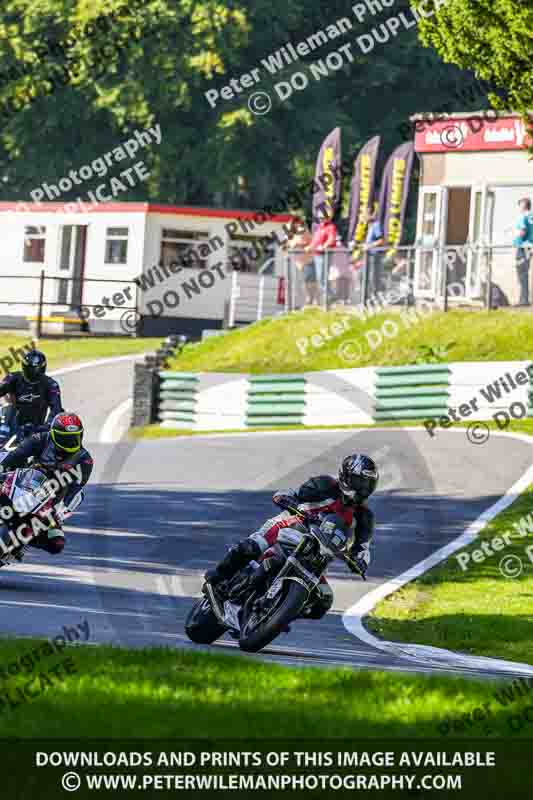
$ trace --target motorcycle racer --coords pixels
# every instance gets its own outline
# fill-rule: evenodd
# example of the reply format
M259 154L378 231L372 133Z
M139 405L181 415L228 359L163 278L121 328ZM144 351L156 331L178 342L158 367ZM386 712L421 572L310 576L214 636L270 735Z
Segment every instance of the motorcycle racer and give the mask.
M37 426L43 426L47 417L50 421L63 410L59 384L54 380L46 375L47 363L46 356L40 351L34 349L25 353L22 359L22 368L20 372L8 373L0 383L0 397L9 395L12 399L18 431L18 440L22 440L29 431Z
M319 520L335 520L335 524L350 535L348 553L355 566L353 570L365 575L370 563L370 545L374 530L374 516L367 504L367 500L376 488L379 478L377 466L367 455L354 454L343 459L337 478L331 475L311 477L297 489L282 493L277 491L273 496L273 502L286 510L270 519L253 534L232 547L216 567L206 572L205 579L213 586L229 579L253 560L268 562L270 556L275 556L271 561L276 562L276 543L295 547L300 540L301 521L296 511L318 516ZM320 584L320 599L309 616L320 618L330 610L333 600L333 592L324 577Z
M92 474L93 462L91 455L82 445L84 431L82 422L76 414L64 412L56 415L52 421L48 432L36 433L25 440L15 449L9 453L0 465L0 482L7 471L28 465L28 461L32 459L31 466L57 478L61 486L66 486L59 503L54 509L55 525L31 542L32 546L43 549L52 554L60 553L64 549L65 540L62 525L65 518L70 515L72 509L78 506L84 497L82 490ZM10 502L5 494L0 494L0 503L5 505ZM20 551L14 551L15 558L20 556Z

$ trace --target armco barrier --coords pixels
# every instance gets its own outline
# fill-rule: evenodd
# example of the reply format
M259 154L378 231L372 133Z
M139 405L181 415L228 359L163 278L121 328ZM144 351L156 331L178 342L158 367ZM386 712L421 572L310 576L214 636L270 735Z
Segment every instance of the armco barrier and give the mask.
M160 380L158 398L158 418L164 427L174 427L193 428L195 423L199 378L199 374L163 371L158 374Z
M306 379L304 375L270 375L268 376L250 376L249 381L246 426L251 427L286 425L299 425L303 423L305 407Z
M446 364L430 365L406 366L376 369L374 419L378 421L385 420L426 418L446 414L449 405L450 393L449 389L450 369Z

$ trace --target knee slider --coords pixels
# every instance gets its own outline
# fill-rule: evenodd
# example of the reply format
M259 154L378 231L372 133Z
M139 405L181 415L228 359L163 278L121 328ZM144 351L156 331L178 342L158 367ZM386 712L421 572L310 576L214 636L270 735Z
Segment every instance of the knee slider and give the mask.
M47 549L49 553L53 554L57 554L63 551L65 543L64 537L57 537L52 539L47 542Z

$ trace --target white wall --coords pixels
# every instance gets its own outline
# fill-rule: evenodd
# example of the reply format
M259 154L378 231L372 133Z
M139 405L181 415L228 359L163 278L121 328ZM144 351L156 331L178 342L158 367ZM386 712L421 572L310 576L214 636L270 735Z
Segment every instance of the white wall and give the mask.
M522 361L512 362L468 362L451 364L449 407L456 408L462 404L468 403L473 400L479 409L479 413L472 413L471 419L482 420L492 419L497 412L508 411L512 403L520 403L528 408L528 400L529 384L519 385L516 380L517 373L525 371L531 362ZM487 384L496 384L501 393L499 399L487 391ZM511 391L506 391L498 379L502 379ZM507 377L509 374L515 384L515 389ZM487 399L481 392L482 388L491 400ZM516 413L520 413L519 409L515 408ZM466 422L470 421L465 417Z
M177 228L208 233L212 251L208 259L208 268L212 270L215 279L212 284L204 277L205 286L200 285L198 280L201 270L194 268L184 268L168 277L164 275L164 281L160 283L156 274L156 286L139 294L140 310L146 314L154 313L166 317L186 317L196 319L206 319L223 320L225 304L229 301L231 292L231 271L228 271L227 254L228 233L225 227L232 223L235 227L237 222L229 218L225 218L179 215L172 213L150 213L148 216L145 251L145 273L159 263L163 228ZM245 223L237 230L244 235L266 236L273 231L278 231L281 239L282 223L268 222L262 225L256 224L252 230L251 224ZM276 262L276 273L281 274L283 266L278 252ZM222 241L223 247L214 239L217 235ZM220 269L212 269L218 264ZM163 311L158 303L163 303Z
M443 185L479 185L485 183L507 184L512 183L533 184L533 161L529 161L527 151L520 151L500 151L468 152L450 151L445 154Z
M67 225L88 225L86 251L85 278L112 280L114 283L84 282L83 304L100 304L103 297L123 292L125 281L130 280L142 271L145 221L147 215L142 212L67 213L50 211L34 212L17 211L13 212L0 212L0 240L2 244L2 258L0 262L0 299L13 303L9 306L0 306L0 315L24 315L35 313L36 308L27 304L38 301L40 272L45 269L47 277L71 278L71 272L59 269L61 236L61 227ZM104 264L106 232L107 227L129 227L128 258L126 265ZM24 230L26 225L46 227L45 263L27 263L23 262ZM45 314L65 309L65 306L51 306L58 298L59 281L47 280L45 284ZM106 311L105 320L119 319L122 310ZM2 280L2 275L34 276L32 280L22 279ZM100 321L91 317L91 324L99 326Z
M208 217L176 215L175 213L152 213L148 216L146 233L144 267L144 272L148 274L151 268L155 279L155 287L139 294L139 305L141 313L149 315L153 313L159 315L160 309L158 303L163 302L162 317L188 317L198 319L207 318L222 319L224 315L224 303L229 297L231 280L224 270L225 262L225 220ZM213 272L215 280L211 287L204 275L205 287L198 283L199 273L203 271L195 268L184 268L168 277L160 271L164 279L161 283L153 267L159 265L162 233L163 228L177 228L208 233L213 251L207 260L209 269L220 263L224 278L220 275L218 270ZM223 248L215 249L214 236L220 236L223 244ZM199 293L195 292L195 287L199 289Z
M0 307L0 316L28 316L37 310L28 303L37 303L39 296L39 277L42 270L49 276L68 278L70 273L59 269L61 234L61 227L65 225L88 225L85 273L85 279L113 280L111 283L84 281L83 305L101 305L106 297L114 304L113 295L124 299L122 306L114 310L99 311L97 318L93 307L89 322L92 330L117 329L125 307L134 306L136 301L127 298L127 289L135 299L136 287L127 283L159 263L162 229L166 227L206 231L211 239L218 235L223 243L209 255L208 264L211 269L220 262L221 270L212 272L216 279L211 286L208 275L203 277L203 286L198 283L199 269L185 269L159 283L147 292L138 291L141 313L150 313L149 302L169 300L161 316L222 320L231 289L231 275L227 271L227 226L232 225L236 233L261 236L277 231L281 237L283 224L275 222L257 223L240 222L226 217L179 215L175 213L147 213L143 210L67 213L62 210L0 212L0 240L2 244L2 258L0 262L0 299L11 303ZM127 264L104 264L106 232L108 227L127 227L129 231ZM28 264L23 261L25 225L46 226L45 263ZM45 286L45 314L66 309L65 306L46 305L58 300L58 281L46 281ZM1 280L2 275L32 276L32 280L20 279ZM282 263L279 252L276 259L276 272L281 275ZM176 293L180 301L176 307Z

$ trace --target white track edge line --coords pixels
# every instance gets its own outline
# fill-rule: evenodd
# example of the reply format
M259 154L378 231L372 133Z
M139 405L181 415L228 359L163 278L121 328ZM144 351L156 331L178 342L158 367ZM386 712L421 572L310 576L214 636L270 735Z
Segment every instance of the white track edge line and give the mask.
M132 408L133 404L132 398L128 398L112 410L107 417L101 430L99 438L99 443L115 443L119 438L116 434L116 429L121 418Z
M483 668L505 673L518 671L533 675L533 666L526 664L481 656L469 656L443 649L430 646L388 641L377 638L364 627L361 619L372 610L378 602L426 572L460 549L474 541L482 529L502 511L513 503L521 492L525 490L533 481L533 464L505 493L499 500L487 509L465 529L461 535L395 578L381 585L364 596L343 614L343 624L348 632L373 647L416 662L422 661L427 664L433 662L460 667ZM532 444L531 437L511 433L507 434L499 433L499 435L517 438Z

